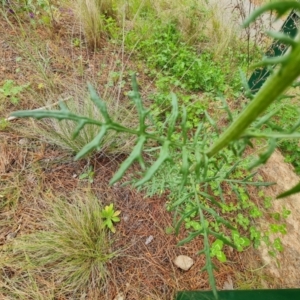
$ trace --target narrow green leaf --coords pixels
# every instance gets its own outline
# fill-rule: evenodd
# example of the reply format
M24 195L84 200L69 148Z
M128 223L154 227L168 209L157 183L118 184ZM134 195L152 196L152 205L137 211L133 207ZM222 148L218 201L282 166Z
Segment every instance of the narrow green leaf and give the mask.
M182 164L181 171L182 177L181 188L182 190L185 185L186 184L189 173L189 166L190 168L189 159L189 151L188 151L186 146L183 146L182 149Z
M61 111L65 112L69 112L69 110L65 103L63 101L59 101L59 106Z
M78 121L77 125L72 135L72 139L74 140L79 134L82 128L86 125L86 121L85 120L81 120L79 121Z
M261 7L256 10L250 15L248 19L246 19L242 27L246 27L251 23L257 18L264 13L271 10L274 10L278 13L277 18L279 18L283 15L288 11L294 9L300 10L300 3L299 3L295 1L281 1L277 2L273 2L265 5Z
M300 133L298 132L291 132L293 133L285 132L255 132L247 131L243 136L243 137L247 137L264 138L283 139L299 139L300 137Z
M137 109L138 114L139 118L140 132L144 134L147 127L145 123L146 116L148 115L149 111L146 110L143 106L142 100L140 95L137 81L136 76L136 74L133 74L132 77L132 86L133 92L130 97L133 101L134 102Z
M169 151L169 147L171 143L169 140L165 141L161 148L160 154L158 158L155 162L146 172L143 178L136 183L135 186L137 187L142 185L146 182L150 180L152 177L162 165L166 160L170 159Z
M249 167L249 169L251 169L267 162L267 161L270 157L276 148L276 141L275 139L271 139L269 143L269 145L267 151L259 155L259 159L253 162Z
M298 184L289 190L277 196L277 199L283 198L300 192L300 183L298 183Z
M206 117L208 121L211 125L215 129L218 134L219 130L216 123L210 116L207 111L204 111Z
M283 56L277 57L265 58L261 61L252 65L251 67L253 68L257 68L272 65L270 66L277 64L282 64L288 61L288 56Z
M255 125L256 128L260 128L263 125L272 117L282 108L280 107L277 108L273 110L269 113L264 116L263 116L256 121L254 125Z
M207 193L200 191L199 194L206 199L207 199L214 204L219 207L221 207L221 204L218 202L217 202L215 198Z
M112 121L108 113L107 108L105 103L98 95L98 94L92 85L88 82L88 88L91 100L92 100L101 113L106 123L107 124L112 123Z
M106 125L103 125L100 131L94 139L83 147L77 154L75 157L75 161L76 160L80 159L85 156L91 152L96 149L100 149L101 142L106 133L108 129Z
M135 160L139 160L141 158L142 154L143 147L145 142L146 142L146 138L144 135L140 135L138 139L136 144L128 158L122 163L118 171L117 172L110 181L110 185L112 185L121 179L128 168L132 165Z
M180 227L183 221L190 216L199 209L197 208L193 208L195 209L192 209L186 213L182 215L180 219L177 223L175 227L175 233L178 234L179 232Z
M199 230L195 232L189 233L189 236L186 238L182 240L177 243L177 246L181 246L185 244L190 242L191 241L196 237L203 233L203 229Z
M171 138L174 132L174 130L179 113L178 110L178 103L177 98L175 94L172 94L172 110L169 119L169 124L168 133L167 135L169 140L171 140Z
M188 129L186 125L187 123L187 113L186 108L183 104L182 109L182 118L181 127L182 131L183 143L186 144L187 136L188 138L187 131Z
M184 197L179 197L179 199L173 203L172 202L172 207L174 208L178 206L184 202L188 199L190 199L193 195L193 193L189 193Z
M285 44L289 45L293 47L295 47L297 46L297 42L292 38L288 35L281 32L269 31L265 32L271 37Z
M218 233L211 230L208 230L208 233L212 235L216 238L220 240L226 244L234 248L235 249L237 248L235 244L230 241L230 240L226 238L221 234Z

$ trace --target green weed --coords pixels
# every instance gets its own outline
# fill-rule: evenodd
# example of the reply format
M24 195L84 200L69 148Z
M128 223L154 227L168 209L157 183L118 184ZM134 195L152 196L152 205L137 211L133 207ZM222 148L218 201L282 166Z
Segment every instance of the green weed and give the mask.
M120 215L121 211L115 211L113 203L109 204L111 205L105 206L101 213L101 218L103 218L104 219L103 226L109 228L114 234L116 231L116 230L114 226L114 223L116 223L120 221L120 219L118 216Z
M49 208L45 215L45 223L47 230L35 232L17 237L12 243L2 250L5 259L1 263L2 270L8 267L14 270L20 270L14 276L14 280L18 280L23 281L22 272L33 274L34 280L38 280L39 276L47 273L46 281L53 282L56 295L74 295L78 292L82 294L90 289L100 289L105 285L107 274L106 264L117 254L112 252L110 247L111 241L107 235L101 215L103 211L99 200L90 195L77 195L72 199L59 198L47 204ZM9 293L10 288L7 287Z
M28 88L29 84L21 85L16 85L14 81L12 80L6 80L0 89L0 97L3 99L8 99L11 103L15 105L19 103L20 99L19 98L20 93L25 89Z

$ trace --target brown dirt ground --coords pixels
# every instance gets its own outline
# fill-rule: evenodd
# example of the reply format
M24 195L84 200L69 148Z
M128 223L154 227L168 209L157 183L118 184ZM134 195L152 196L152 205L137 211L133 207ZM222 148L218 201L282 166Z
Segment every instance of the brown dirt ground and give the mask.
M114 202L116 207L122 211L122 217L115 236L114 249L122 249L122 255L113 260L108 266L110 279L104 294L91 294L89 299L113 299L121 291L128 299L171 299L177 290L204 290L209 288L207 275L199 271L204 265L204 257L196 254L203 246L200 238L182 247L175 246L187 234L183 229L179 236L165 234L165 228L172 225L172 216L165 211L166 196L149 198L128 186L122 187L118 185L110 187L108 182L123 156L112 158L98 155L92 161L96 175L92 187L95 194L105 203ZM81 173L87 161L74 162L69 154L57 148L30 138L25 144L20 141L24 138L13 127L29 123L17 120L5 131L0 132L0 166L1 192L4 184L11 187L6 193L6 198L12 199L14 209L1 211L0 220L8 220L0 230L0 243L4 245L8 233L18 230L18 236L40 229L39 210L43 209L38 200L38 195L49 188L54 194L71 193L79 188L84 188L79 180L71 175ZM64 81L68 84L68 79L74 75L72 56L83 55L83 72L96 74L101 71L99 62L109 65L115 60L113 48L105 40L103 49L99 52L83 51L71 46L70 39L81 36L73 20L74 16L67 9L61 11L59 22L54 29L40 27L33 29L35 38L47 43L51 56L51 62L46 72L56 89L63 91ZM27 61L16 62L16 58L23 55L17 46L17 40L22 35L12 17L13 28L0 16L0 85L7 79L13 79L19 84L24 84L30 81L38 93L43 94L48 91L38 88L38 84L44 82ZM249 270L261 266L261 262L258 253L250 249L242 254L226 249L228 263L222 264L215 260L218 269L215 273L218 288L222 289L225 282L231 277L235 287L244 286L248 278L250 288L254 285L255 277ZM196 262L188 272L181 271L174 266L173 261L178 254L190 255ZM24 96L21 100L21 109L33 108L37 105ZM98 79L99 85L107 83L107 73ZM14 105L6 105L4 115L15 109ZM149 245L145 245L146 238L151 235L155 238ZM128 59L128 67L133 69L137 66ZM148 82L141 71L140 83ZM21 194L16 194L17 186L22 186ZM19 66L23 72L14 72ZM82 76L78 76L78 81L82 83ZM35 173L30 172L31 168L35 168Z
M271 259L266 248L262 246L260 249L262 257L272 275L279 279L284 287L296 288L300 288L300 258L300 218L300 194L296 194L285 198L276 200L273 203L273 208L274 212L282 213L283 208L290 210L291 212L286 221L287 223L287 234L283 236L281 234L280 238L284 246L285 250L277 256L277 261ZM275 151L266 164L262 167L260 172L264 178L265 181L276 182L276 185L271 186L266 189L266 195L276 198L280 194L290 189L300 182L299 177L294 172L292 166L284 162L284 158L279 151ZM262 230L266 230L269 223L273 223L272 218L261 222ZM279 236L274 234L273 239Z

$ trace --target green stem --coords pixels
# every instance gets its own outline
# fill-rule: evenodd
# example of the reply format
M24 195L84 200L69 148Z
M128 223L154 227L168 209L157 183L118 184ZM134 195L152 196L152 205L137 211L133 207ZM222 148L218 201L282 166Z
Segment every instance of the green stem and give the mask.
M207 152L207 157L212 157L225 147L232 141L238 139L249 126L263 112L295 81L300 74L300 42L298 36L297 46L288 55L287 61L284 62L277 72L267 80L263 87L260 90L246 108L232 124L228 128L212 146Z

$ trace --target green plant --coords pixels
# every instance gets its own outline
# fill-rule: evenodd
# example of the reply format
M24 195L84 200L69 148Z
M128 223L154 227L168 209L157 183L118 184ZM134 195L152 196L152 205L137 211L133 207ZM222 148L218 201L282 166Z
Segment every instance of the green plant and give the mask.
M101 212L101 218L103 218L104 219L103 226L109 228L114 234L116 231L116 230L113 224L120 221L120 219L118 216L120 215L121 211L116 211L115 212L113 203L109 204L111 205L105 206L105 207Z
M111 251L111 241L108 237L101 217L102 209L101 205L98 199L91 195L80 195L78 194L71 199L60 198L54 199L52 197L46 205L47 209L44 213L44 230L39 230L30 234L24 234L16 238L13 242L2 249L2 257L5 257L1 263L1 269L10 267L13 270L18 270L10 280L21 283L18 288L22 290L23 280L28 272L33 273L33 279L40 283L42 274L46 274L43 284L38 286L42 288L48 280L51 285L54 277L55 279L55 292L57 297L60 295L69 295L66 297L73 297L78 292L82 295L90 289L102 289L106 282L107 271L106 264L114 258L117 253ZM6 290L11 292L11 287L7 286Z
M93 119L72 113L62 102L58 111L26 111L12 113L19 117L49 118L64 119L77 123L73 137L77 137L80 131L87 125L99 126L100 130L93 140L84 146L77 154L75 159L79 159L95 150L100 148L103 137L110 131L125 133L136 136L136 143L130 155L121 165L119 169L110 181L111 185L122 178L124 174L135 161L139 163L143 174L133 181L135 186L142 186L152 178L164 166L171 165L176 175L172 182L172 187L177 186L172 193L177 193L170 205L170 209L177 209L183 203L192 205L188 210L179 216L175 229L176 233L185 221L189 222L194 218L198 219L199 226L177 245L183 245L199 235L203 237L203 249L199 252L206 255L206 264L204 268L209 274L209 279L216 297L217 295L213 273L213 263L211 255L210 235L224 243L241 251L250 245L250 239L242 236L233 220L219 213L224 201L222 187L227 184L231 186L239 201L240 207L244 209L252 209L252 215L256 218L260 213L249 201L245 186L250 185L258 186L266 184L253 181L254 173L250 174L239 180L231 178L241 161L241 157L246 147L251 144L251 139L267 139L269 143L267 151L259 155L259 159L253 162L249 167L252 168L267 161L275 148L277 140L283 138L300 138L299 134L293 131L285 132L276 132L264 131L262 127L270 116L260 117L267 107L279 97L300 74L299 66L300 62L300 45L299 36L295 41L289 37L271 33L270 36L276 36L281 42L288 43L293 48L284 58L264 60L259 65L279 64L278 68L239 116L234 121L225 101L223 108L228 114L229 127L219 136L220 129L206 111L196 131L189 132L186 124L187 112L183 105L180 112L176 96L172 94L171 101L172 110L168 115L165 121L158 130L151 124L150 111L144 108L135 78L133 78L133 90L130 95L137 109L139 125L135 128L129 128L112 119L106 107L105 102L100 99L93 87L89 85L91 99L102 115L103 121ZM250 23L254 18L266 11L272 9L277 10L279 17L288 10L293 8L300 9L300 4L292 1L283 3L279 2L271 3L257 11L246 23ZM148 166L144 160L143 151L149 140L156 145L146 149L152 156L154 161ZM248 219L241 215L237 224L247 229L250 224ZM215 222L208 222L214 218L224 229L219 233ZM280 240L276 239L272 245L277 249L281 249ZM250 228L253 240L258 239L257 232ZM267 234L262 238L266 243L270 243ZM231 230L231 237L226 235L226 230ZM229 210L234 207L229 204ZM289 193L296 191L292 189Z
M15 85L15 82L12 80L6 80L0 89L0 96L5 99L9 99L12 104L18 104L20 100L19 98L19 94L25 89L29 86L29 84L21 85Z
M83 179L87 179L89 183L93 183L94 179L95 172L94 174L93 167L91 166L89 166L86 172L83 173L79 175L79 179L81 180Z
M56 18L58 15L58 9L54 0L17 0L10 4L11 9L14 13L19 22L22 18L27 21L29 20L31 25L35 26L39 25L43 25L48 26L52 25L56 22Z
M215 89L224 90L224 74L221 68L213 62L211 54L205 53L197 54L194 48L180 41L180 34L177 30L175 24L169 23L166 25L158 25L154 30L154 34L149 38L139 43L137 49L147 57L147 65L151 68L157 68L161 70L162 76L159 77L156 84L162 89L167 85L172 84L183 89L194 91L200 90L209 91L215 88Z
M211 249L211 254L210 252L211 257L212 257L216 256L219 261L224 263L224 262L228 261L227 260L225 253L222 251L224 244L225 243L221 240L219 240L217 239L213 244L212 242Z
M116 1L112 0L76 0L76 10L77 16L82 25L88 45L93 48L102 46L102 42L103 36L107 35L112 33L112 29L116 30L116 26L114 21L117 17L116 12Z

